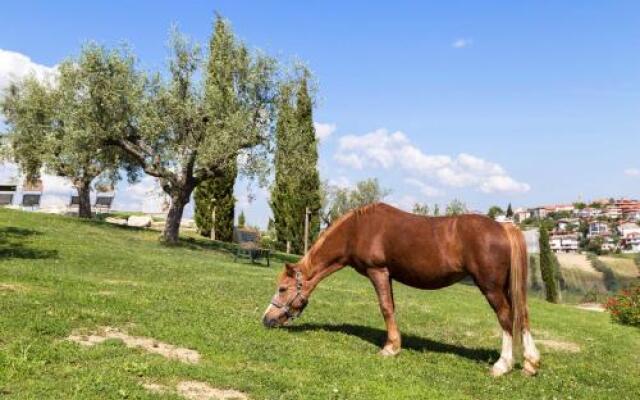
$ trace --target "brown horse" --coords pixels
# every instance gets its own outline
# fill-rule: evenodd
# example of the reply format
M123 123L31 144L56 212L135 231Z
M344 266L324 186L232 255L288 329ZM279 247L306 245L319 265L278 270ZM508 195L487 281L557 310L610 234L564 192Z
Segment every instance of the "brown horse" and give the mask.
M397 355L401 347L401 337L394 317L393 280L420 289L439 289L453 284L470 275L495 312L503 332L501 356L492 369L492 374L498 376L506 373L513 368L513 338L524 345L524 372L531 375L536 373L540 358L529 329L528 311L526 302L527 254L523 236L516 226L499 224L491 219L480 215L464 215L452 217L428 217L407 213L385 204L378 203L349 212L334 223L323 233L303 259L294 265L288 264L279 279L277 291L263 317L263 323L268 327L282 326L301 314L313 290L324 278L347 265L371 280L378 296L380 308L387 327L387 340L380 354L388 356Z

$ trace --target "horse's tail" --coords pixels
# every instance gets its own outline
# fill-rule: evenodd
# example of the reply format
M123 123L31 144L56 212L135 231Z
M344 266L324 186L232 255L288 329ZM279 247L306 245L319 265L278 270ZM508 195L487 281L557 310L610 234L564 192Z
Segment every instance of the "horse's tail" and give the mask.
M514 349L520 350L522 342L522 332L524 327L527 310L526 309L527 271L527 249L523 234L515 225L509 224L504 225L510 244L511 251L510 268L510 293L512 308L512 334ZM514 355L519 353L514 351Z

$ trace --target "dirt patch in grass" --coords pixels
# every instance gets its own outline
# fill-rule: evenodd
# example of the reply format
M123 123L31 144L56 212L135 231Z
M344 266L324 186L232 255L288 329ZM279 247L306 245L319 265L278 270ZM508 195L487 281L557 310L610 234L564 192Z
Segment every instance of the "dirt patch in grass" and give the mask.
M177 388L178 394L189 400L247 400L248 396L241 392L235 390L214 388L207 384L207 383L195 381L183 381L177 384Z
M597 303L584 303L576 306L576 308L582 309L583 310L599 312L603 312L605 311L605 307L601 304Z
M577 353L581 351L580 346L577 344L572 342L549 339L539 339L535 342L541 345L548 349L566 352Z
M244 393L230 389L223 389L215 388L204 382L194 381L182 381L177 384L175 392L180 396L188 400L249 400L248 396ZM163 394L172 393L175 391L167 386L161 384L149 382L144 382L140 384L148 391L155 394Z
M25 286L17 284L14 284L0 283L0 292L23 292L27 290Z
M194 364L198 363L200 359L200 355L197 351L185 348L178 347L173 345L158 341L152 338L131 336L126 333L115 328L107 327L100 330L100 332L86 335L80 334L73 334L68 337L68 340L72 341L84 346L93 346L110 339L121 340L128 348L141 348L148 352L161 355L167 358L177 360L185 363Z
M140 284L139 282L128 280L121 280L107 279L102 281L102 282L107 284L110 285L116 285L135 286L139 286Z
M145 389L151 393L158 394L164 394L170 391L170 389L166 386L161 384L149 382L143 382L145 383L141 383L141 384Z

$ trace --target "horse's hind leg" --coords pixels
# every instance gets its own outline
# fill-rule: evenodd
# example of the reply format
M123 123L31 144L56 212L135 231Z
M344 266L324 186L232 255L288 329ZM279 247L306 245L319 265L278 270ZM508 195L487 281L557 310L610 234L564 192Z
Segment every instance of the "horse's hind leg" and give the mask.
M503 332L502 337L502 346L500 358L493 366L491 371L494 376L500 376L510 371L513 367L514 362L513 359L512 321L511 307L505 290L498 288L483 292L488 301L495 312Z
M394 303L390 277L387 268L368 268L367 275L370 279L377 293L381 311L384 318L387 330L387 340L380 354L384 356L393 356L399 353L401 349L401 337L395 320L394 309Z
M523 368L525 373L529 375L535 375L540 364L540 355L537 349L530 331L528 311L528 306L525 307L525 312L523 330L523 341L522 339L524 350L524 364Z

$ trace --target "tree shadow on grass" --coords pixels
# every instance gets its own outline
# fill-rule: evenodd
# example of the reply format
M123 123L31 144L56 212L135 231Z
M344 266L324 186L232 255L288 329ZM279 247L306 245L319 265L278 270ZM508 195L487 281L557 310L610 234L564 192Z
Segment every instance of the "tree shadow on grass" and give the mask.
M409 334L402 334L402 348L422 352L429 352L453 354L473 361L482 362L491 362L499 359L499 353L495 350L483 348L471 348L437 341ZM285 329L291 332L319 331L334 332L341 333L357 337L363 340L378 346L382 346L386 339L387 332L380 329L359 325L346 324L303 324L294 326L286 326Z
M43 234L39 231L29 229L14 227L0 227L0 259L7 259L11 258L22 259L39 259L56 258L58 254L57 250L40 249L30 248L25 245L25 241L29 237Z

